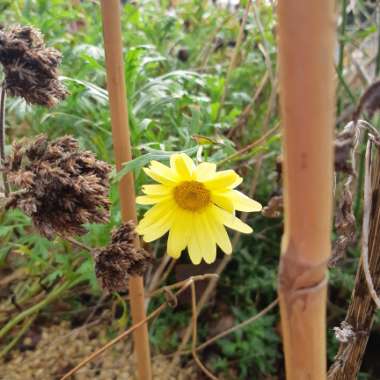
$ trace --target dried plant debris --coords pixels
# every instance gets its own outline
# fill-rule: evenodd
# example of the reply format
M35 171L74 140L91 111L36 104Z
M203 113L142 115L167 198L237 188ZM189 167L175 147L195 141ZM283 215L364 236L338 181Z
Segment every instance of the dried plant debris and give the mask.
M380 80L375 82L369 86L361 97L360 101L356 109L353 114L353 120L356 124L362 112L366 111L371 118L376 112L380 110Z
M335 226L338 237L334 243L332 255L329 264L330 267L335 266L340 259L345 256L347 249L355 244L356 240L356 222L355 217L352 210L353 202L352 195L350 191L344 188L341 198L337 211L335 223Z
M53 106L66 97L67 91L58 78L58 67L61 61L61 53L56 49L46 47L41 33L37 30L29 26L12 26L12 27L0 29L0 62L3 66L5 76L4 85L9 96L16 96L24 98L28 103L42 105L50 107Z
M69 136L61 137L49 143L47 137L43 135L28 143L14 143L12 154L6 159L4 166L9 182L17 191L12 193L6 205L6 209L19 208L26 214L31 217L34 224L41 234L50 239L56 234L63 236L80 235L87 233L84 223L106 223L109 218L109 175L112 168L107 163L97 160L92 152L79 150L78 141Z
M338 172L344 173L348 175L354 175L353 160L355 141L357 138L357 130L354 123L349 123L337 136L335 140L334 146L335 154L335 171Z
M109 291L124 291L127 289L129 276L142 276L145 272L152 261L152 257L148 252L141 248L135 248L134 243L136 237L134 222L127 222L118 229L113 232L111 242L108 246L102 249L95 250L94 254L95 260L95 270L97 278L100 279L103 288Z
M351 325L345 321L341 322L340 327L335 327L333 328L334 332L334 334L337 340L342 343L347 343L352 341L355 339L356 335Z
M282 216L283 212L283 196L281 195L274 195L269 201L267 205L263 208L262 213L263 216L269 218L278 218Z

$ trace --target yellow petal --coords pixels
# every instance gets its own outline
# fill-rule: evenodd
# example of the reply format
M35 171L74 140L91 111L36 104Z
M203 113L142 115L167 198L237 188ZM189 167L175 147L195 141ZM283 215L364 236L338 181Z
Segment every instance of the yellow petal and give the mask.
M173 181L177 181L179 179L178 178L175 172L169 167L165 165L158 161L154 160L152 161L150 161L150 165L149 168L153 171L160 175L164 176Z
M179 154L173 154L170 159L170 164L171 168L175 173L176 171L177 176L183 180L191 180L195 166L193 162L190 157L183 153Z
M261 211L262 207L260 203L256 201L251 199L239 191L233 189L230 193L233 204L235 209L238 210L248 212L257 212Z
M181 209L177 208L175 218L173 222L173 225L169 232L167 247L167 251L168 255L176 259L180 257L181 253L186 247L189 241L191 235L192 229L191 230L192 222L192 213Z
M146 196L140 196L136 197L136 203L142 205L148 205L155 204L166 200L170 197L165 195L163 196L150 196L144 195Z
M195 217L193 219L192 231L188 246L189 257L193 264L198 265L201 261L204 254L204 249L205 249L202 231L201 225L200 227L199 222L199 218Z
M199 214L200 222L200 228L202 232L201 238L203 247L204 247L202 256L207 264L210 264L214 262L216 258L216 248L215 235L213 229L208 220L208 215L207 211L206 211Z
M234 188L241 184L243 182L243 178L239 176L237 176L236 180L227 188L232 189Z
M142 188L142 190L145 194L150 195L168 195L172 191L169 187L157 184L152 184L148 185L144 185Z
M158 182L167 186L173 186L177 183L174 180L161 174L157 173L157 172L152 170L149 168L143 168L143 171L151 178Z
M216 242L223 252L228 255L232 253L232 245L230 239L226 230L222 223L216 220L214 215L212 211L210 213L210 211L206 213L205 214L207 220L213 231L213 235L214 237Z
M175 205L173 201L164 201L166 202L159 203L155 205L150 209L146 212L142 220L141 220L136 228L136 232L141 235L145 233L145 228L146 228L153 224L157 223L168 211L169 210L176 206Z
M252 228L250 226L243 222L234 215L218 207L213 205L213 210L214 214L218 221L219 221L226 226L242 233L248 233L246 234L253 232Z
M150 242L155 240L161 237L162 236L172 227L174 218L174 210L171 210L166 213L161 219L154 224L152 224L148 226L144 229L143 240L146 242Z
M175 184L178 180L176 173L171 170L172 169L168 167L157 161L152 160L150 164L149 168L145 168L143 169L146 174L158 182L159 182L165 185L171 185Z
M220 193L218 192L212 192L211 195L211 199L213 203L222 208L230 212L234 212L234 204L230 196L228 196L229 192Z
M198 181L202 182L206 180L212 179L215 175L216 171L216 164L212 163L203 162L196 167L195 172L195 179Z
M220 191L224 189L228 189L237 186L238 183L242 181L241 177L240 177L232 170L224 170L226 171L217 172L212 178L207 180L203 182L207 189L212 190L218 190Z

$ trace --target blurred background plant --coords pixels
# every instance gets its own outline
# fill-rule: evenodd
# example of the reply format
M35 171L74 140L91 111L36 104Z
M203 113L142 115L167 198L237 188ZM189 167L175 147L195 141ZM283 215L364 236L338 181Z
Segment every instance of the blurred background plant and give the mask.
M195 157L216 162L223 168L232 167L245 177L243 192L248 193L255 187L255 198L265 206L273 196L281 194L279 166L280 142L276 63L276 19L274 3L266 1L242 1L239 6L194 0L181 1L174 6L168 1L145 0L136 4L132 2L123 3L123 25L126 73L134 159L123 171L134 170L137 191L146 179L141 169L149 159L167 160L168 152L183 150ZM130 324L126 294L103 295L95 277L92 259L88 252L60 239L48 241L33 230L29 219L19 211L13 210L1 215L0 236L0 324L1 356L6 357L22 342L22 336L35 326L51 325L66 320L74 327L90 323L96 318L104 317L110 326L106 332L112 337ZM60 50L64 56L60 71L70 94L65 101L51 109L26 105L23 100L7 98L7 141L43 133L53 138L67 134L75 136L83 147L96 153L98 159L113 163L112 144L106 87L101 19L97 1L84 1L76 4L61 0L4 0L0 5L0 23L4 25L18 24L36 26L44 34L47 44ZM199 342L251 316L275 299L277 270L282 220L255 215L248 218L256 233L238 239L232 258L222 275L212 299L199 318ZM380 71L378 20L374 1L341 1L337 54L338 100L337 128L341 129L350 118L358 97ZM252 325L219 341L202 352L202 358L213 371L225 379L262 379L283 378L283 368L277 312L271 312ZM333 359L337 344L331 331L344 317L353 283L359 252L355 245L331 272L328 310L329 360ZM174 313L169 309L151 324L151 340L154 354L170 354L177 350L184 329L189 325L190 303L185 298ZM88 225L89 232L79 240L84 244L94 247L107 245L113 227L121 224L116 187L119 176L114 176L111 194L112 206L111 222L106 225ZM369 359L376 353L371 348L379 338L379 324L375 325L364 365L363 379L379 378L378 364ZM154 274L165 254L165 241L151 245L156 262L146 279L148 288L155 279ZM176 265L169 265L162 277L161 285L177 281L180 276L176 266L190 264L184 255ZM359 195L355 204L356 217L360 220L361 205ZM149 302L152 310L162 299ZM101 309L113 312L102 316Z

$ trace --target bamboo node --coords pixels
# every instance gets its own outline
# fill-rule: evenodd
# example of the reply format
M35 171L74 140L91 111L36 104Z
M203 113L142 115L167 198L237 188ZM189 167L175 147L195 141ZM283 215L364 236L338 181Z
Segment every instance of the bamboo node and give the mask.
M286 253L281 256L279 276L279 287L289 293L293 293L304 294L317 291L322 287L324 287L327 283L327 276L325 273L325 269L329 259L327 259L313 265L302 260L299 255L293 255L289 254L290 246Z

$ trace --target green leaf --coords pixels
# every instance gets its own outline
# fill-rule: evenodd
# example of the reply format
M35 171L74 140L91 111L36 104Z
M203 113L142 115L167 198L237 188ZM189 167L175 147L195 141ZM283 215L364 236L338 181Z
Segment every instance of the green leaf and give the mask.
M198 147L197 146L181 151L176 152L170 151L163 152L157 151L150 152L144 155L138 157L134 159L123 165L122 169L118 172L111 175L112 183L117 183L127 174L131 171L143 167L151 161L154 160L160 161L167 160L172 154L177 153L185 153L189 155L193 154L197 151Z

